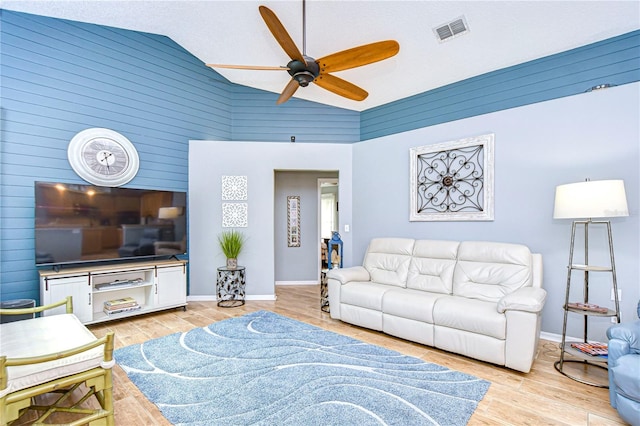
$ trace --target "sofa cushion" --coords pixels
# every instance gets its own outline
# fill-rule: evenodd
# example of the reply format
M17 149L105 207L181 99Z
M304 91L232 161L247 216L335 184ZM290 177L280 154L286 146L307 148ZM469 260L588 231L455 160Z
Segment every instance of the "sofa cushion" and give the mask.
M458 249L458 261L454 270L453 283L453 294L464 297L496 302L502 297L520 288L532 285L532 258L529 248L523 245L491 242L462 242Z
M458 248L460 243L455 241L417 240L414 246L413 255L409 267L407 282L407 288L439 293L451 294L453 285L453 275L455 267Z
M370 275L372 282L381 284L405 287L410 263L414 245L414 239L394 238L379 238L371 240L364 259L363 265Z
M506 316L497 312L496 303L456 296L447 296L439 298L435 302L433 316L434 323L440 326L466 331L501 339L506 339Z
M505 348L507 344L507 340L497 339L489 336L476 333L438 325L434 325L433 329L434 335L434 346L443 350L464 355L476 359L500 365L505 365L507 357Z
M401 289L393 288L383 294L382 313L433 324L433 308L437 299L441 297L445 297L445 295L441 294L409 289Z
M372 283L368 282L352 282L341 286L341 293L340 298L341 303L357 306L382 312L382 304L383 296L387 291L397 287Z

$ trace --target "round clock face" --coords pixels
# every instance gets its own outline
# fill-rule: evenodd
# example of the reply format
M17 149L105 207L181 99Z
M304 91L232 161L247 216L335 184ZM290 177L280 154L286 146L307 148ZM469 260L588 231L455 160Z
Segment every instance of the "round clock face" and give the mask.
M124 136L114 131L108 129L94 128L79 132L71 141L68 148L68 159L73 169L80 177L93 184L101 186L118 186L123 185L135 177L139 167L139 160L137 152L132 143Z

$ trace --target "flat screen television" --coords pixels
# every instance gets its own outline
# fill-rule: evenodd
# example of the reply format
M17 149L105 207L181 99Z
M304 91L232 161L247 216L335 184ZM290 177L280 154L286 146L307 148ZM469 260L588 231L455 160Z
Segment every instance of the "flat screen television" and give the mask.
M166 257L187 254L187 234L186 230L187 206L187 192L109 187L99 187L90 185L53 182L35 182L35 257L37 266L110 261Z

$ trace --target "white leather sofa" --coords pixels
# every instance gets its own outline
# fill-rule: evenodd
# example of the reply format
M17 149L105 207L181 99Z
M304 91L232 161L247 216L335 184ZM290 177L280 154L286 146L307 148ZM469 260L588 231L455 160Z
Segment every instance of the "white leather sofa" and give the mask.
M542 258L540 254L532 254L525 245L491 242L464 242L394 238L377 238L370 242L362 266L330 270L327 275L331 317L346 322L520 371L529 372L536 353L540 329L541 313L547 294L542 287Z

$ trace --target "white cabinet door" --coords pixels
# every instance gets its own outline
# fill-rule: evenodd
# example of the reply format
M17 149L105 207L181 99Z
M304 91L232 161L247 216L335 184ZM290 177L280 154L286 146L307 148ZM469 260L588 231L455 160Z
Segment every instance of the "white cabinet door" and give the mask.
M186 304L186 268L183 264L179 266L157 267L156 295L155 299L156 307L173 306Z
M43 297L42 304L49 304L62 300L68 296L72 296L73 300L73 313L77 316L82 323L92 321L92 290L88 274L79 276L58 278L43 278L42 283L43 289L42 293ZM44 315L52 315L65 313L65 305L52 310L46 311Z

